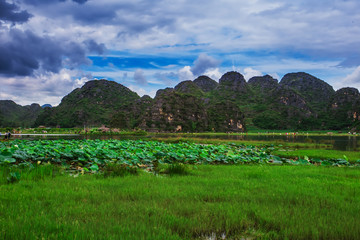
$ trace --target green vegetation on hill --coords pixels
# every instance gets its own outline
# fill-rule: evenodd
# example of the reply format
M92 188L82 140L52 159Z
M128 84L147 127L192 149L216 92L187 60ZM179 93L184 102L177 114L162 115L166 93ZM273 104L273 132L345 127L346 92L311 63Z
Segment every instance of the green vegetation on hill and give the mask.
M358 90L354 88L343 88L336 91L329 104L329 113L330 117L327 122L329 127L336 130L345 128L348 126L352 126L356 130L360 130L359 126L360 120L360 94Z
M251 78L247 83L241 74L237 72L227 72L220 78L219 83L205 76L201 76L193 81L189 80L181 82L175 88L159 89L154 99L147 96L141 98L129 89L115 82L104 80L96 80L87 82L83 87L75 90L63 98L59 106L42 110L34 105L25 107L17 106L14 102L10 112L0 101L0 118L2 126L8 125L13 127L35 125L70 127L97 126L105 125L122 129L131 129L138 128L149 131L162 132L194 132L209 131L240 132L249 129L267 129L320 130L335 130L360 131L360 95L358 90L353 88L344 88L335 92L330 85L315 77L303 72L286 74L280 82L268 75Z
M82 126L86 125L87 126L92 125L99 126L103 124L107 125L110 124L111 118L119 111L123 110L124 108L140 98L137 94L133 92L129 89L113 81L101 80L95 80L87 82L82 88L76 89L63 98L59 106L49 109L38 117L36 124L40 125L68 127Z
M151 131L166 131L173 132L177 131L184 132L199 132L210 131L223 132L227 131L236 132L243 132L245 129L243 118L244 118L238 106L230 101L222 101L224 102L213 101L203 97L200 97L205 94L200 90L202 94L199 96L199 88L195 85L187 82L179 87L172 89L159 90L153 102L142 117L143 123L137 127Z
M308 106L316 112L320 112L324 110L335 93L334 89L330 85L323 81L307 73L300 72L298 73L290 73L285 75L281 80L280 85L284 85L290 87L295 90L301 95L302 95L306 102Z
M8 100L0 100L0 127L30 127L34 125L34 123L38 116L43 110L38 104L33 104L25 106L21 106L12 101Z

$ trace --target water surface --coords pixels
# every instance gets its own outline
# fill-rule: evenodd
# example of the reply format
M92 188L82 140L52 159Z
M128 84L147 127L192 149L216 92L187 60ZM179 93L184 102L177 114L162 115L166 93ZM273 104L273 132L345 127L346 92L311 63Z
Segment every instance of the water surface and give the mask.
M333 149L347 151L360 151L360 136L349 135L347 136L317 136L295 135L266 135L262 134L256 135L240 135L232 134L220 135L182 134L178 135L172 134L149 134L145 136L121 135L89 135L67 134L25 134L19 135L13 134L12 139L21 139L34 140L45 139L49 140L66 139L99 139L103 140L112 139L125 140L129 139L134 140L140 139L163 138L171 138L175 137L188 138L199 138L214 139L233 140L256 141L265 141L281 143L281 142L294 143L302 143L325 144L331 145Z

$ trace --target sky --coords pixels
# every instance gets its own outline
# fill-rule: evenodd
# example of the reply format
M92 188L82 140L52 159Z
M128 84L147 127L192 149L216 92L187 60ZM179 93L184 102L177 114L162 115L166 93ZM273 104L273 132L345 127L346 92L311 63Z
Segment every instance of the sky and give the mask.
M58 105L63 97L76 88L83 86L87 80L106 79L115 81L137 92L139 96L148 95L154 97L158 89L173 87L183 80L192 80L201 75L206 75L217 81L227 71L237 71L243 74L246 80L254 76L270 75L279 80L288 72L306 72L323 80L333 86L335 90L345 87L354 87L360 89L360 0L354 0L205 0L134 0L130 1L114 0L0 0L0 100L12 100L21 105L28 105L33 103Z

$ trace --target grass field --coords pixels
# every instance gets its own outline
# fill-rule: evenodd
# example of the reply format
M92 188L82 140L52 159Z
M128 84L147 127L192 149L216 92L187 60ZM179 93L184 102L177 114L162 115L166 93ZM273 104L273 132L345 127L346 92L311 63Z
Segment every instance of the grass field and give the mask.
M201 165L191 169L187 175L162 176L141 172L137 175L130 175L123 177L107 177L92 175L80 176L76 178L65 175L48 174L43 178L30 177L14 184L0 184L0 239L223 239L360 239L359 215L360 211L360 168L342 167L245 165Z
M220 136L235 135L233 136L240 135L266 135L270 136L274 135L274 136L278 135L285 136L283 135L294 136L359 136L359 133L349 133L345 131L344 132L340 132L331 130L317 131L306 131L286 130L250 130L246 132L231 133L217 132L190 133L180 133L182 132L176 133L148 133L151 135L157 135L180 136L188 137L207 136Z
M266 146L273 145L276 147L288 147L296 149L299 148L331 148L332 146L331 144L319 143L313 143L311 142L307 143L297 142L287 142L280 140L276 141L276 140L269 141L249 140L240 140L218 139L211 139L196 137L183 137L177 136L179 137L160 137L150 138L150 140L155 141L159 141L171 143L182 142L186 142L206 144L227 144L232 143L245 145L258 146Z
M345 155L349 162L354 162L358 160L360 160L360 152L352 151L343 151L328 149L291 149L288 151L279 150L277 151L273 151L272 153L277 156L281 157L290 158L294 158L298 157L303 158L306 156L310 158L326 159L333 158L342 159L346 158L344 157Z
M108 129L110 130L105 132L100 128L93 127L95 128L86 128L86 130L83 128L31 128L27 129L15 128L0 128L0 132L14 131L19 132L26 134L31 134L35 133L40 134L48 133L59 134L97 134L120 135L155 135L182 136L186 137L193 136L193 137L206 135L209 136L216 136L237 135L283 135L290 134L288 135L311 136L327 136L331 135L336 136L350 136L348 130L339 131L331 130L304 131L295 130L291 129L283 130L271 130L250 128L247 132L232 133L218 132L211 132L189 133L182 132L172 133L160 133L146 132L142 130L128 130ZM351 133L352 136L359 136L359 133Z

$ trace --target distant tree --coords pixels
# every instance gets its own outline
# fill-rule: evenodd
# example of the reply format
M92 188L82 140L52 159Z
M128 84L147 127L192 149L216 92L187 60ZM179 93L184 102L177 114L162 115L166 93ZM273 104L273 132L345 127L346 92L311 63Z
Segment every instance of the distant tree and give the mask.
M253 122L255 125L256 126L263 129L282 129L285 127L284 124L283 118L279 113L272 111L266 111L257 115L253 118Z
M0 113L0 127L4 127L3 122L4 124L4 118L1 112Z
M56 126L56 123L53 123L52 120L52 112L53 112L52 108L46 107L45 107L43 112L38 116L34 123L34 126L32 127L37 127L42 125L47 126Z
M112 116L110 123L110 126L114 128L128 129L130 128L130 124L129 119L126 114L126 113L121 111Z

